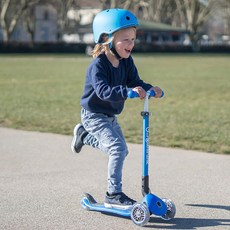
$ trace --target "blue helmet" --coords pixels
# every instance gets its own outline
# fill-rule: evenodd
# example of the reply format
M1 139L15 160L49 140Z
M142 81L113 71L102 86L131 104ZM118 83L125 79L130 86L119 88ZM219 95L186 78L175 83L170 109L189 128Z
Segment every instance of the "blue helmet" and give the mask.
M130 12L130 11L123 9L109 9L101 12L96 15L93 21L93 31L95 43L101 43L102 39L101 35L106 34L110 35L119 30L122 29L130 27L135 27L139 25L138 21L135 15Z

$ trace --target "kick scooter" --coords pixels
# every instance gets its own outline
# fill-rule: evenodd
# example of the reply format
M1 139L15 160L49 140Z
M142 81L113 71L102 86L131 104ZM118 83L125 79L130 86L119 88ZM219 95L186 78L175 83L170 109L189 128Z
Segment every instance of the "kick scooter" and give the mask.
M151 193L149 186L149 177L148 173L149 159L149 118L150 114L148 110L148 102L149 98L155 96L155 91L147 91L147 93L144 102L144 110L140 113L143 118L143 142L142 165L142 193L143 197L142 201L133 205L131 209L110 208L106 208L103 204L99 203L94 199L92 195L85 193L81 201L81 206L85 209L91 211L96 211L108 214L118 215L124 217L129 217L135 224L139 226L143 226L148 223L151 215L153 214L160 217L165 220L169 220L175 217L176 212L176 208L174 203L170 199L164 198L162 199ZM135 92L130 90L128 94L128 98L135 98L140 96Z

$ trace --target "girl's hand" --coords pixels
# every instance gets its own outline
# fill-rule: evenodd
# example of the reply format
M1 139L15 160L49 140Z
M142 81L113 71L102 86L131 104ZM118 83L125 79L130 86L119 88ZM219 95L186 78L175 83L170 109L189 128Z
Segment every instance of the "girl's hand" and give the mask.
M138 93L141 100L145 98L146 94L146 91L140 86L138 86L132 89L132 90Z
M149 90L153 90L155 92L155 96L153 97L157 98L160 98L162 96L162 92L161 88L157 87L159 86L155 86L153 87Z

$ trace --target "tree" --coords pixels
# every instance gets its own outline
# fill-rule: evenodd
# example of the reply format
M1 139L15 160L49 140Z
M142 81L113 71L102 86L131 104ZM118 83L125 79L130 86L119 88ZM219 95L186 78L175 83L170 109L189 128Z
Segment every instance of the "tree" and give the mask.
M216 2L218 2L219 1L211 0L175 0L175 1L177 8L177 12L178 12L180 16L180 20L182 23L181 25L185 27L185 29L189 30L190 32L190 38L192 45L193 50L198 52L200 48L199 43L201 36L201 30L204 24L207 20L210 15L210 13L214 11L216 8Z
M61 38L63 34L68 27L69 23L69 21L67 15L68 11L72 8L76 8L77 6L77 1L75 0L54 0L56 1L52 1L52 3L57 10L58 14L58 21L59 31L59 35Z
M162 0L143 0L139 2L139 10L143 11L142 12L142 19L149 21L159 22L164 23L171 24L174 13L176 6L174 1Z
M230 36L230 0L221 0L219 3L222 10L223 8L223 14L225 22L224 29L225 36L226 35Z
M10 37L14 30L19 20L22 19L23 16L30 8L31 7L39 2L41 0L20 0L20 2L19 2L16 0L1 0L0 5L0 14L1 12L0 19L0 24L2 29L3 35L3 42L8 42L10 38Z
M120 8L127 9L134 12L137 10L140 4L143 0L103 0L99 1L102 3L102 9L115 8Z

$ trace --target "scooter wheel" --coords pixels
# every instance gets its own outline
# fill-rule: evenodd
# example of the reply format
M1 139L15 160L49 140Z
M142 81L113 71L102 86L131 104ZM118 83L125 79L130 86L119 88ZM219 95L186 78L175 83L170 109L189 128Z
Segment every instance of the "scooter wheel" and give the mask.
M81 204L80 202L82 208L83 208L88 211L91 210L87 207L89 206L86 206L84 200L86 198L82 198L81 200Z
M173 219L176 213L176 207L174 203L170 199L164 198L161 200L166 204L167 208L167 210L166 214L165 214L162 216L161 217L162 219L167 221Z
M150 213L146 205L142 203L138 203L134 204L134 205L131 210L131 218L134 223L139 226L143 226L149 221L150 217Z

